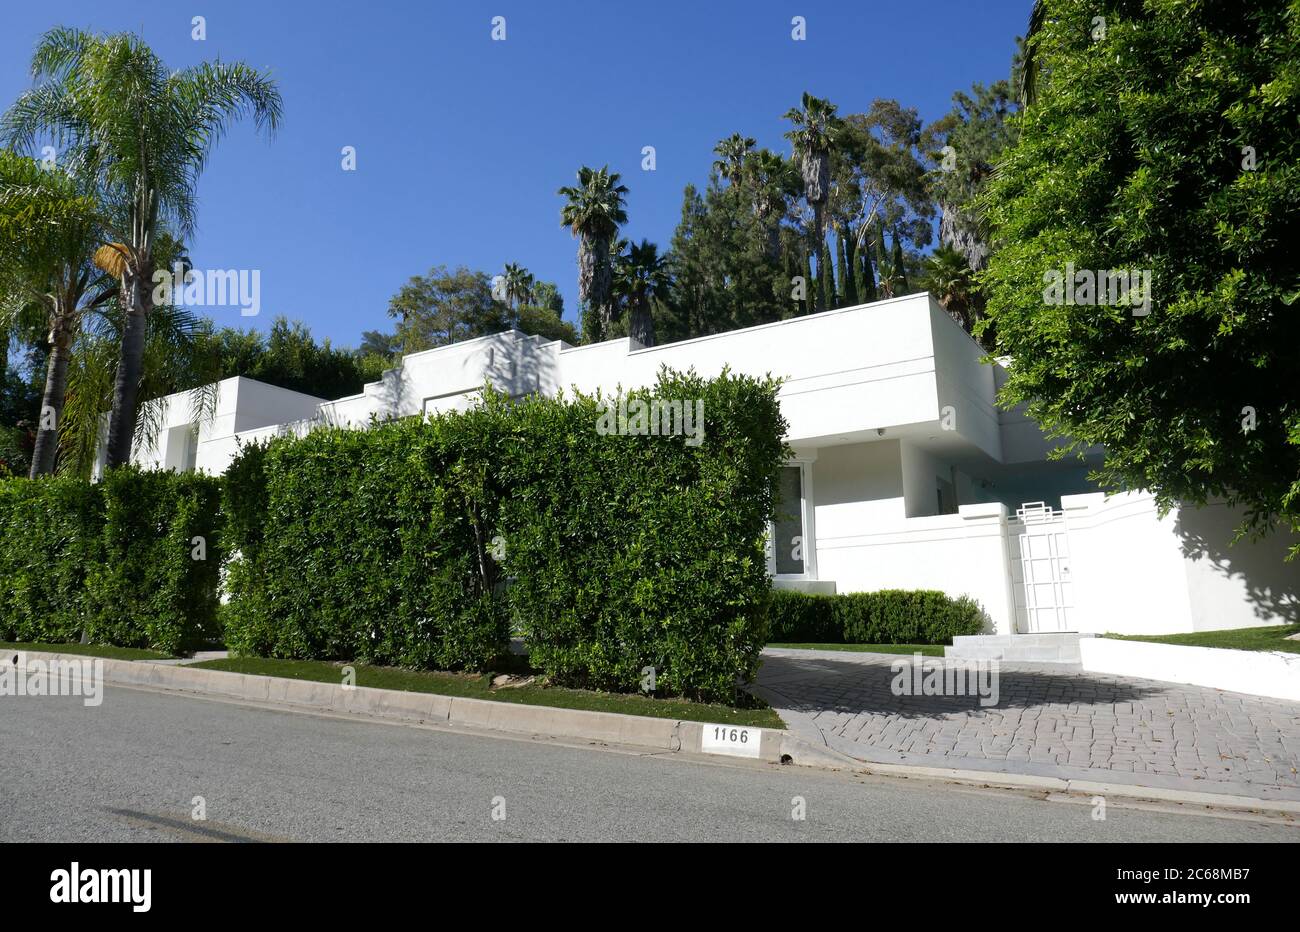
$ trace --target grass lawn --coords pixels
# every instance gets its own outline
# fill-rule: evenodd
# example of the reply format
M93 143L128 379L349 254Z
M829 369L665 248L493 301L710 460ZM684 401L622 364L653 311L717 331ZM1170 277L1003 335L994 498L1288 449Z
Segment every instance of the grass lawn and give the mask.
M475 674L408 670L396 668L354 664L357 686L432 693L442 695L584 710L780 729L785 727L778 715L755 698L752 708L736 708L720 704L698 703L680 699L657 699L641 696L535 685L501 688L491 687L492 674ZM200 668L332 683L341 683L341 663L247 657L206 661L190 665Z
M144 649L125 648L106 645L71 643L59 644L25 643L0 641L0 651L36 651L72 654L122 660L155 660L172 659L170 654Z
M1268 650L1300 653L1300 641L1285 640L1289 636L1300 632L1300 624L1153 636L1138 635L1124 636L1109 633L1103 636L1110 638L1157 643L1254 651L1264 651Z
M855 644L833 643L769 643L767 647L780 648L826 650L856 652L867 652L911 655L919 652L926 656L942 657L944 653L944 645L920 644Z

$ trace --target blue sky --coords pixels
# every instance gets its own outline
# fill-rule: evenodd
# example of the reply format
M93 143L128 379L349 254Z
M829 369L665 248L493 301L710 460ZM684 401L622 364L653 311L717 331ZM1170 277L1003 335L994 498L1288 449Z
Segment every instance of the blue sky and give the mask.
M211 310L219 324L266 329L277 313L301 320L337 345L356 346L362 330L390 328L386 302L407 278L440 263L495 271L511 260L560 285L568 317L576 318L576 243L560 225L558 187L571 182L578 166L610 164L629 186L627 236L667 244L679 216L683 186L706 182L716 141L738 130L779 151L788 152L782 115L806 90L834 101L843 113L864 110L875 97L895 97L930 121L947 111L953 90L1006 77L1016 35L1023 33L1032 0L926 0L922 2L717 0L645 3L513 2L215 2L46 2L8 5L0 41L0 107L29 85L27 68L36 38L54 24L140 33L173 68L219 57L271 69L285 99L285 124L272 144L241 123L221 143L201 182L199 226L190 254L197 268L260 269L262 316L242 319L236 307ZM340 150L357 147L357 171L342 171ZM491 41L491 18L506 17L506 41ZM807 41L791 41L791 19L806 18ZM641 171L641 149L656 147L656 171ZM193 15L206 17L207 40L191 39Z

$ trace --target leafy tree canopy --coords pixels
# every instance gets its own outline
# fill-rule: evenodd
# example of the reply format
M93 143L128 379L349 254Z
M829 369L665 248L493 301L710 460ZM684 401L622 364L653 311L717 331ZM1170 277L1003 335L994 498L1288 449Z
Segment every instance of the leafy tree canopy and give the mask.
M1036 98L1021 117L1019 142L1003 160L984 198L995 247L984 279L1000 351L1015 357L1003 399L1028 403L1029 413L1066 441L1065 451L1102 443L1107 456L1096 477L1107 487L1150 489L1163 505L1220 498L1247 508L1250 529L1261 530L1281 518L1300 530L1300 251L1300 5L1292 0L1254 0L1250 3L1130 2L1123 0L1043 0L1039 30L1028 40L1037 70ZM1152 276L1149 314L1125 303L1052 303L1048 277L1069 264L1076 270L1140 270Z

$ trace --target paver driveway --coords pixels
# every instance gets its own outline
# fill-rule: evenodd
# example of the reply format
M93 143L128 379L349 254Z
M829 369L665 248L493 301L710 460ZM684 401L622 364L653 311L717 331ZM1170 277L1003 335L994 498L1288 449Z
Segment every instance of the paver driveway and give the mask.
M1001 663L998 704L983 708L976 696L894 696L892 663L912 661L908 656L768 648L754 689L775 707L797 735L861 760L1019 773L1227 793L1263 798L1300 800L1300 703L1141 679L1085 673L1065 666Z

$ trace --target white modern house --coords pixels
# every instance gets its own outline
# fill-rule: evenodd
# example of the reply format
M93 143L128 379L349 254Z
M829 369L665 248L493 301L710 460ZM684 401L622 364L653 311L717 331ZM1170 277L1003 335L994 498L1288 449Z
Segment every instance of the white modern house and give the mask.
M511 331L411 355L355 396L328 401L237 377L219 383L216 416L198 421L188 394L167 397L156 449L137 450L133 459L143 465L221 473L244 442L328 424L362 427L379 420L471 406L485 381L514 396L573 388L589 393L650 385L662 365L716 376L726 365L736 372L783 377L780 398L794 452L782 478L784 513L773 529L769 566L777 585L824 593L927 587L978 599L997 634L1068 632L1167 633L1300 621L1300 563L1285 563L1285 536L1228 546L1238 516L1222 506L1181 508L1161 518L1147 494L1103 495L1086 481L1089 462L1047 460L1052 445L1023 413L998 410L994 393L1007 374L928 295L919 294L646 349L628 338L579 347Z

